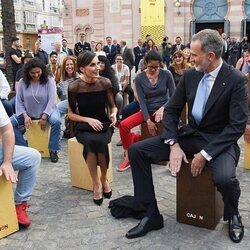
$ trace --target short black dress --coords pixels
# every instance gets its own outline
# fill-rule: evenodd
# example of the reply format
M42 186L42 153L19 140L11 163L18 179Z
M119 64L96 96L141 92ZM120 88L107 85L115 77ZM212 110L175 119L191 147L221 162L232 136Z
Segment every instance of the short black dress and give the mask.
M115 107L114 99L113 95L111 82L107 78L101 77L94 83L86 83L80 78L76 80L69 85L68 92L68 101L71 109L73 113L79 114L81 116L97 119L102 122L104 127L102 131L98 132L93 130L91 126L87 123L83 122L78 122L76 125L76 138L78 142L84 145L83 155L86 161L86 159L88 152L103 153L105 156L107 167L109 163L109 156L108 145L111 141L111 138L113 134L114 128L109 126L111 122L108 116L106 111L108 106L111 108Z

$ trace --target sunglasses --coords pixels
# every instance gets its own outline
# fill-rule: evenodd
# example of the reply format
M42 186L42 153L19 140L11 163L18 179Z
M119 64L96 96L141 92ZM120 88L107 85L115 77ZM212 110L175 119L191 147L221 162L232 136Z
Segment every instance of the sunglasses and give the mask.
M173 59L182 58L182 56L178 55L177 55L173 57L175 58Z

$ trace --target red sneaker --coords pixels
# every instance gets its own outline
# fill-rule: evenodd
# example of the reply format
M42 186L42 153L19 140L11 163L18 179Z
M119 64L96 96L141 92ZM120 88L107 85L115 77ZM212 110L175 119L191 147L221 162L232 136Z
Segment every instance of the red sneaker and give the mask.
M124 159L124 161L118 166L117 171L124 171L128 169L129 167L130 169L130 164L128 159L126 159L128 158Z
M19 224L25 227L28 227L31 223L31 221L30 221L26 212L26 208L28 207L27 201L23 202L22 203L15 206L16 208L17 219Z

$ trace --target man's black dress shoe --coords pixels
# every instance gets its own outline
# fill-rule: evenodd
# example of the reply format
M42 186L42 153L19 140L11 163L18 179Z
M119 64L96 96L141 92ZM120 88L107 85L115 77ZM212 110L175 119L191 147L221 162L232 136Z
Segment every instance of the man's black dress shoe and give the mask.
M151 218L147 217L144 217L137 226L133 228L127 232L126 237L129 239L140 237L145 235L149 232L153 230L159 230L159 229L163 228L164 224L162 215L157 215L159 216Z
M58 160L59 159L56 151L50 151L50 158L51 162L56 163Z
M239 215L233 215L231 219L230 221L229 219L229 236L232 241L236 243L238 243L243 239L244 233L244 227L241 221L241 216Z

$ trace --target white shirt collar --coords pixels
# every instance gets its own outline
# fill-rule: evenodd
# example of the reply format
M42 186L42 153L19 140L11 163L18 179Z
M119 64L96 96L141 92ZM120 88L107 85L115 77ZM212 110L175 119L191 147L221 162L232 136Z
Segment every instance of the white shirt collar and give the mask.
M222 66L223 62L223 61L224 60L220 59L221 60L220 64L217 68L210 72L208 73L214 78L216 78Z

